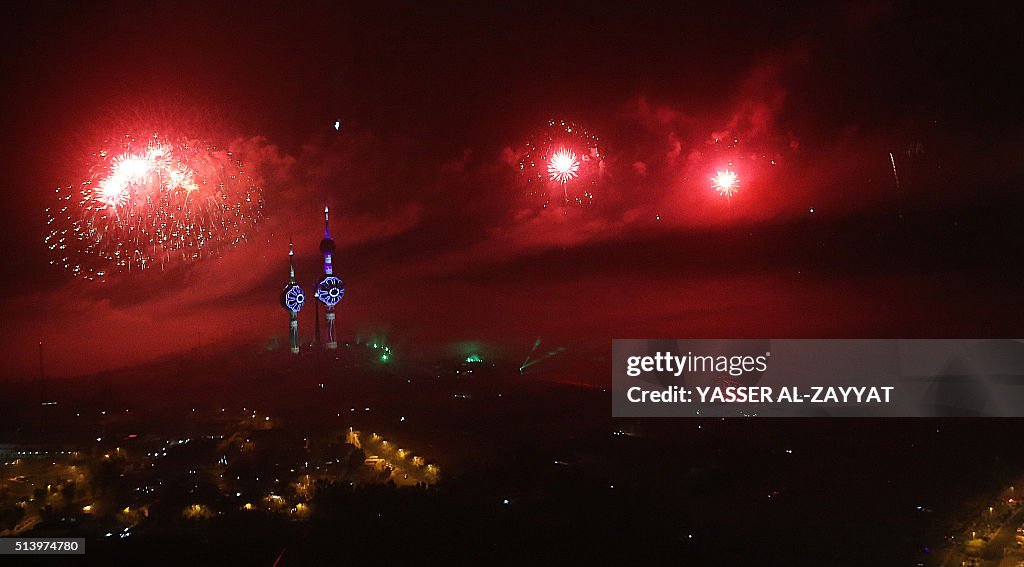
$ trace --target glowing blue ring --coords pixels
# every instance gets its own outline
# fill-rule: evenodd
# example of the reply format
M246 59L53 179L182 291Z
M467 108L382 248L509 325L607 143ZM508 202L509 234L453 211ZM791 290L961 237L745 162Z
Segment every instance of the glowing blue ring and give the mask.
M304 293L298 285L294 284L289 284L282 293L281 302L283 307L287 310L295 312L299 312L305 303L305 297Z
M328 275L321 280L317 287L316 294L316 298L327 306L334 306L344 297L344 282L339 278L332 275Z

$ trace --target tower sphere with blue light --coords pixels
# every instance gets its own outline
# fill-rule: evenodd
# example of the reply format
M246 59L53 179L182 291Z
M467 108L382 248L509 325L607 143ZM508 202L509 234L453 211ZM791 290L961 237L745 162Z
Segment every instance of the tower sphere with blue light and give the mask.
M289 311L295 312L299 312L305 303L305 296L300 286L294 283L288 283L285 287L281 294L280 301L283 308Z
M316 290L316 298L329 307L337 305L344 296L344 284L341 279L333 275L326 275L319 283Z

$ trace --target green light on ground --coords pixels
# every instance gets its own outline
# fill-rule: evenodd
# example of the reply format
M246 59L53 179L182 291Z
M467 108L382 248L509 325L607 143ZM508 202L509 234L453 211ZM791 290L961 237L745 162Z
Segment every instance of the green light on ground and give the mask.
M389 355L387 354L382 354L380 357L381 362L385 362L385 363L389 361Z
M475 354L471 354L465 358L465 362L468 363L479 363L483 362L483 360L479 355Z

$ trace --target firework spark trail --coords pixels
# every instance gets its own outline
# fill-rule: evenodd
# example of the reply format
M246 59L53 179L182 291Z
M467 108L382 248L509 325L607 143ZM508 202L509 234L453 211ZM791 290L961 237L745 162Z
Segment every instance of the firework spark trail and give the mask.
M542 197L545 209L551 202L553 192L561 190L562 205L587 204L593 201L593 190L602 174L604 157L596 135L570 121L564 120L549 120L545 129L538 133L527 143L525 151L520 155L519 166L532 195Z
M241 163L229 152L188 139L172 141L157 135L138 138L129 133L95 154L95 162L88 177L80 186L56 190L58 205L46 209L48 232L44 242L51 254L50 264L61 266L76 276L94 279L116 272L167 266L172 262L197 260L244 241L262 217L263 203L260 190L244 172Z
M559 149L552 157L548 164L549 179L557 182L561 184L563 191L563 196L564 202L568 202L568 190L566 186L567 183L578 176L579 166L579 161L576 155L572 151L565 149Z
M716 190L719 194L730 200L739 187L739 181L737 173L727 170L722 171L718 171L715 176L711 178L712 184L712 188Z
M578 176L579 166L579 162L575 153L567 149L560 149L554 153L549 163L548 168L549 178L553 181L564 184Z
M899 191L901 188L893 153L889 152L891 162L897 189Z

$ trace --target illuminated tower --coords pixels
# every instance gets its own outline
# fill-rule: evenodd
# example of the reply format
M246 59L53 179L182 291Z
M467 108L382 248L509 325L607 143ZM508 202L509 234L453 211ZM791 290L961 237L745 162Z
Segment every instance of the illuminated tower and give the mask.
M317 299L325 304L325 314L327 349L337 349L337 341L335 327L335 307L344 295L344 285L341 279L333 275L332 256L336 250L336 246L329 233L329 209L325 205L324 214L324 237L320 244L320 251L324 259L324 276L317 286L316 295Z
M305 299L304 293L296 282L293 257L294 257L293 245L290 241L289 249L290 278L281 294L280 299L281 305L289 314L289 325L290 349L293 354L299 354L297 314L301 309L304 303Z

